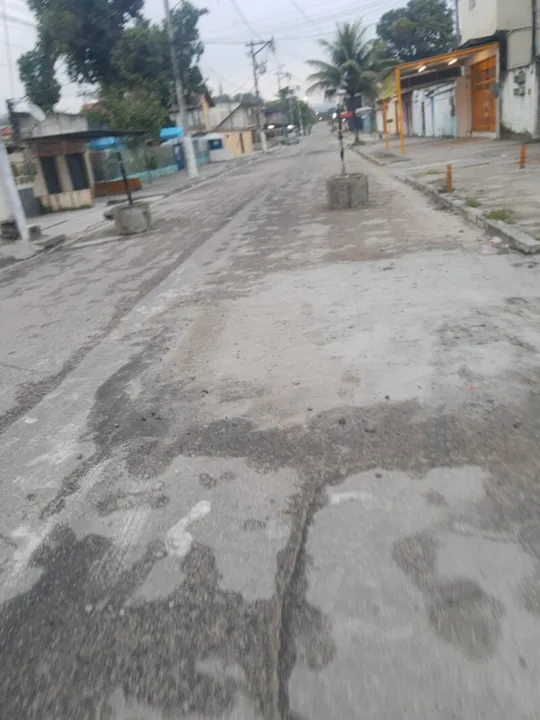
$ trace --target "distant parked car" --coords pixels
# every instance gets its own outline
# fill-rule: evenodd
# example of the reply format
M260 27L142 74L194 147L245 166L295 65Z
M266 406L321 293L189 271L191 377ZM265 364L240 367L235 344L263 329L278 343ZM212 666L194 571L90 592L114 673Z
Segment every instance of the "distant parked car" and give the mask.
M293 131L286 134L283 140L283 143L289 145L295 144L299 144L300 140L299 135L295 132Z

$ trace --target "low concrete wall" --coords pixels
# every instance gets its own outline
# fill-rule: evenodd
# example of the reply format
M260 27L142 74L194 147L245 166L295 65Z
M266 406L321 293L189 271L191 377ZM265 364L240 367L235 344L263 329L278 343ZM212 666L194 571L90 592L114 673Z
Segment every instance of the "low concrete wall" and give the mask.
M49 195L40 198L40 202L45 210L53 212L67 210L71 210L88 207L92 207L94 203L93 195L90 189L72 191Z
M502 82L501 93L501 119L502 125L505 129L517 134L528 134L532 137L536 137L538 108L538 92L535 66L531 66L509 71Z

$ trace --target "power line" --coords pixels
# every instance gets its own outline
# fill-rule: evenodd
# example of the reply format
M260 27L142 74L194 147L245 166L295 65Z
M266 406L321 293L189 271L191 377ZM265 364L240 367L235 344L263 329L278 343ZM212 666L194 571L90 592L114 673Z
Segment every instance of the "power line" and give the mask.
M386 10L395 5L395 0L373 0L359 9L357 3L344 5L334 9L330 12L326 11L315 15L311 14L309 20L311 24L316 24L319 32L321 32L321 24L326 25L338 21L347 15L355 15L358 17L359 11L364 15L369 15L375 12ZM265 32L269 34L274 34L278 33L282 30L299 30L305 26L306 21L285 20L291 13L285 13L270 18L266 18L258 22L265 25ZM216 39L231 40L235 39L233 33L235 32L231 27L232 33L222 35L218 37L210 37L205 42ZM250 32L254 28L250 25Z
M301 7L296 0L291 0L291 3L303 18L317 30L319 31L320 29L317 24Z
M277 19L282 21L289 24L290 20L284 20L292 15L296 15L297 11L294 10L283 13L275 14L271 17L267 16L259 19L259 23L266 24L273 21ZM319 3L311 7L310 10L314 10L321 7L327 7L328 3L324 2L325 3ZM353 7L358 10L357 2ZM335 11L339 10L338 7ZM349 3L348 7L351 7Z
M236 12L242 21L246 26L251 33L260 40L261 37L253 27L239 6L237 0L231 0L231 4L232 4Z
M246 81L240 85L231 85L227 78L219 73L214 69L208 66L206 66L211 73L213 74L221 81L228 84L229 87L234 91L240 92L244 91L246 86L253 80L251 74Z
M21 25L35 29L37 28L36 23L29 20L27 20L13 16L2 10L0 12L0 16L6 23L8 22Z

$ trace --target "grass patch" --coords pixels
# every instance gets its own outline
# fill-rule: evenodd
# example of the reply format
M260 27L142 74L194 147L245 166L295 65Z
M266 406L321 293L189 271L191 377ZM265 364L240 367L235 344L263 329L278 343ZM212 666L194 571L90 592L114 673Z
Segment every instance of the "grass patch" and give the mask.
M475 198L471 197L466 197L465 200L465 205L468 207L472 208L476 208L480 207L481 203Z
M515 221L515 214L512 210L504 208L498 208L500 209L495 209L486 213L485 216L486 219L491 220L504 222L508 224L513 224Z
M427 171L426 170L425 175L439 175L444 174L444 171L442 170L435 169L431 169Z

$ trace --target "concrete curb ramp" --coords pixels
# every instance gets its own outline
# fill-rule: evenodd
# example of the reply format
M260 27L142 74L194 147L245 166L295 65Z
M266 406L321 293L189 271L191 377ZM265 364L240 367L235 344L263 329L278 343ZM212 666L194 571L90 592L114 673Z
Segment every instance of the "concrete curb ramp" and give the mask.
M386 167L386 163L370 154L361 150L356 147L351 146L350 149L358 155L367 161L379 167Z
M464 201L455 199L448 195L443 194L421 182L410 178L399 178L404 182L434 200L437 204L463 216L469 223L479 226L488 232L498 236L507 241L512 248L524 254L528 255L540 253L540 242L528 234L513 226L501 221L489 220L484 216L483 212L475 208L470 208L465 205Z

